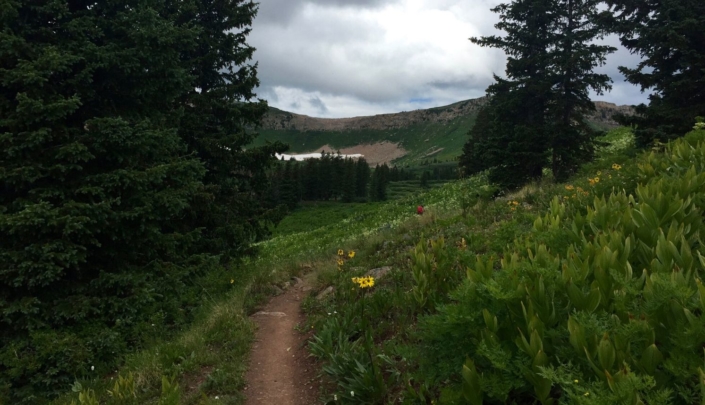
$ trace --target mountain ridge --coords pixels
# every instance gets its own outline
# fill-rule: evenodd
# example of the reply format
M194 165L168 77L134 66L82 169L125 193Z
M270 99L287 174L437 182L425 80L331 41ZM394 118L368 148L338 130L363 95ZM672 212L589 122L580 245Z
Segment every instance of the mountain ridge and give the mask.
M399 129L422 123L437 123L446 124L462 116L474 114L487 102L487 97L464 100L444 106L409 111L343 118L322 118L294 113L271 107L263 119L261 128L267 130L326 131L340 132L354 130L386 130ZM614 119L615 114L620 113L629 115L634 113L633 106L619 105L603 101L594 101L596 110L588 115L588 121L598 127L607 129L619 126Z

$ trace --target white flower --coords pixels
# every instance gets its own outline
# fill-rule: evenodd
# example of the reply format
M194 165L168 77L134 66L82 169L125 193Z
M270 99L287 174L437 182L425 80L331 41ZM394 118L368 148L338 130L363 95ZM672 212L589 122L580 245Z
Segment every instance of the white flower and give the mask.
M338 395L334 394L334 401L337 401L337 396Z
M94 371L94 366L91 366L91 371Z
M215 399L217 400L220 398L217 396L215 396Z
M350 393L353 398L354 396L354 391L351 391Z

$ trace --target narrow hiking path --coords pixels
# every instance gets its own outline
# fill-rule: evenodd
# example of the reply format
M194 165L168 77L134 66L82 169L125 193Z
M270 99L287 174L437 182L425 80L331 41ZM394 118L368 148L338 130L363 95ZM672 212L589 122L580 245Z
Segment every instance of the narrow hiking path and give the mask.
M309 335L296 330L295 327L303 322L304 318L300 308L302 300L310 289L308 282L299 279L282 294L271 299L268 304L251 317L257 325L257 329L246 376L245 405L313 405L318 403L319 391L319 382L315 362L309 355L306 342Z

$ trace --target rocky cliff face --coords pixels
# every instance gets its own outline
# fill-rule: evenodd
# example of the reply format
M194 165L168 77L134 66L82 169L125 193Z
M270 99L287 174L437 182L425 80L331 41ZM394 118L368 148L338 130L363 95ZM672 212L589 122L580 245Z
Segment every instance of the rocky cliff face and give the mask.
M623 105L619 106L613 103L598 101L594 102L596 109L597 110L588 116L588 121L602 127L611 128L619 126L619 124L615 121L614 116L618 114L629 115L633 115L635 112L632 106Z
M262 128L274 130L323 131L339 131L367 129L372 130L381 130L398 129L425 122L446 123L465 115L474 114L486 103L487 97L463 101L446 106L429 109L381 115L334 119L309 117L272 108L266 115L263 120ZM608 128L619 126L612 117L618 113L633 114L633 109L628 106L618 106L614 104L597 101L596 110L588 119L599 126Z

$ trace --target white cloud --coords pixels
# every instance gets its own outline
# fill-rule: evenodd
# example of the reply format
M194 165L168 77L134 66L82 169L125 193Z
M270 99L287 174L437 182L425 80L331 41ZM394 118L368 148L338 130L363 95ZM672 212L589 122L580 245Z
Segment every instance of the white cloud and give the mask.
M492 73L503 74L505 58L501 51L476 46L469 41L468 37L494 34L497 16L488 10L500 0L467 1L463 0L370 0L363 1L341 0L261 0L260 14L255 21L249 42L256 47L255 60L259 62L259 75L262 85L257 93L272 105L285 110L314 116L339 117L374 114L432 107L481 96L492 80ZM615 86L614 98L627 103L640 102L638 89L635 94L629 88L630 84ZM616 71L616 64L612 63L605 70L618 82L623 79ZM612 93L599 97L610 102Z

